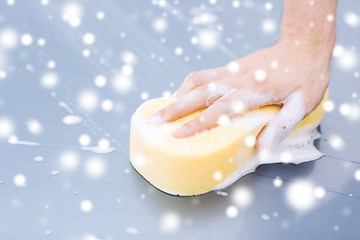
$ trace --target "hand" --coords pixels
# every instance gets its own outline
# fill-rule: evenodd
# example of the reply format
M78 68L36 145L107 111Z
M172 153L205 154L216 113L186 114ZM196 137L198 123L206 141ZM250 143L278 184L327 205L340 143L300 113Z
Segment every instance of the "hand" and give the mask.
M262 49L242 58L230 63L226 66L214 69L205 70L189 74L177 92L178 99L172 104L158 112L163 122L172 121L200 109L207 108L194 119L175 131L174 136L178 138L188 137L206 129L209 129L217 125L220 117L231 117L251 109L273 104L282 106L280 111L260 133L257 142L257 149L269 149L279 144L281 140L287 136L302 119L313 111L321 101L329 83L329 74L328 70L330 57L328 52L319 51L315 46L298 42L291 38L281 39L276 45Z

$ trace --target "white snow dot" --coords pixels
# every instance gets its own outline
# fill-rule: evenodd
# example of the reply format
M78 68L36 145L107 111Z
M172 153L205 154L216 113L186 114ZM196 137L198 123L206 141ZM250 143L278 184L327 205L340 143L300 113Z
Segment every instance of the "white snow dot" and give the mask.
M351 110L351 106L349 104L345 103L343 104L341 104L339 108L340 113L344 116L346 116L350 114Z
M345 145L345 143L341 137L337 135L331 135L328 140L330 145L331 146L336 150L338 150L339 151L344 149Z
M7 4L10 6L14 5L15 4L15 0L7 0Z
M82 55L87 58L88 57L91 55L91 51L89 49L85 49L82 51Z
M106 166L103 160L98 158L92 158L88 160L85 165L85 171L88 176L92 178L98 178L102 177L105 174L106 170Z
M323 107L326 112L332 112L334 110L335 106L334 102L330 100L326 100L328 101L325 101Z
M89 200L83 200L80 204L80 209L84 212L89 212L93 209L93 205L91 201Z
M226 215L230 218L235 218L238 214L238 209L234 206L228 206L226 209Z
M183 53L183 49L180 47L176 47L174 51L176 55L182 55Z
M82 7L79 3L75 2L68 2L63 6L62 13L62 19L66 22L72 27L76 28L77 27L81 24L82 11Z
M4 71L0 71L0 79L5 79L7 75L8 74Z
M235 190L232 194L232 199L235 204L241 207L246 207L251 203L252 197L251 191L248 188L244 187L240 187L236 189Z
M326 193L325 189L321 187L316 187L314 190L314 194L316 198L320 199L324 198L324 197Z
M230 62L227 66L228 70L232 73L235 73L239 71L240 69L240 65L235 61Z
M149 94L146 92L142 92L140 96L142 100L147 100L149 98Z
M106 80L105 76L101 75L97 75L99 76L96 76L94 82L97 87L101 88L105 86L107 82L107 78Z
M9 118L1 117L0 120L0 138L5 138L9 136L13 133L14 129L14 127L13 123Z
M156 18L153 22L153 28L155 32L162 33L166 31L168 26L168 25L167 21L163 18Z
M230 123L230 120L228 116L224 114L222 115L218 118L217 124L218 122L218 125L223 126L221 125L226 125Z
M276 29L276 24L274 20L272 19L265 19L262 23L262 30L266 33L273 33Z
M293 208L298 211L304 211L308 210L313 206L315 202L314 195L314 190L312 185L310 182L303 180L297 180L289 185L286 190L286 199L288 204Z
M256 137L254 136L250 135L246 137L245 138L245 145L248 147L254 147L256 142Z
M131 89L132 85L132 80L129 78L121 75L117 75L114 77L113 84L114 88L120 93L126 93Z
M103 20L105 17L105 13L101 11L97 12L96 16L98 20Z
M357 181L360 181L360 169L359 169L355 171L354 176Z
M48 60L47 66L50 70L51 69L55 68L56 64L54 61L50 60L49 62Z
M358 15L353 12L352 12L349 11L344 14L344 19L347 24L351 27L356 27L360 25L360 19Z
M132 75L133 73L133 67L131 65L127 64L125 65L121 68L121 71L123 75L128 77Z
M266 10L272 10L273 8L273 4L270 2L266 2L264 6Z
M39 38L37 42L38 45L40 46L44 46L46 44L46 40L43 38Z
M20 40L21 42L24 46L28 46L32 44L33 40L33 37L29 34L27 33L22 35Z
M217 46L218 44L219 39L220 35L217 31L211 30L200 30L198 33L197 37L198 41L198 46L205 50L210 50Z
M257 69L259 70L256 70L254 76L257 81L263 81L265 80L267 75L265 70L261 69Z
M59 79L57 74L53 72L49 72L42 75L41 80L41 85L46 88L53 88L57 86Z
M273 69L277 69L279 65L280 64L276 61L272 61L271 64L270 64Z
M18 174L14 176L14 184L19 187L25 187L26 185L26 177L22 174Z
M60 158L60 164L62 168L63 169L68 171L72 171L76 169L79 165L79 157L77 153L73 151L67 151L63 153L62 154Z
M12 29L8 28L4 29L3 29L0 34L0 44L2 48L7 49L12 49L16 47L18 43L18 35L16 31Z
M341 57L345 52L345 50L343 46L338 44L336 44L333 50L333 56L336 57Z
M88 146L90 144L91 140L90 136L86 134L83 134L79 136L79 140L78 140L80 145L84 146Z
M262 214L261 217L262 219L266 221L270 220L270 216L266 214Z
M278 177L273 180L273 185L278 188L279 187L281 187L283 183L282 179Z
M104 111L108 112L112 110L114 105L112 101L108 99L106 99L102 101L101 106Z
M355 52L351 50L345 50L343 54L339 55L341 56L336 59L336 62L339 68L346 71L352 70L357 64L357 56Z
M98 105L99 98L97 93L91 90L85 90L79 94L78 99L78 103L80 107L86 111L92 111L96 109Z
M328 14L326 18L328 22L333 22L334 20L334 15L330 14Z
M126 50L121 53L121 57L124 63L128 64L133 65L135 64L137 60L136 56L133 52Z
M92 45L95 41L95 36L91 33L87 33L83 35L83 43L87 45Z
M161 231L166 232L173 232L177 230L179 228L180 224L180 217L175 213L170 212L164 214L161 219L161 228L160 226Z
M223 177L221 172L218 171L213 174L213 178L218 181L220 181L222 178Z
M239 8L240 6L240 2L238 0L234 0L232 3L232 6L235 8Z
M50 0L41 0L41 4L45 6L48 5L49 1Z
M35 135L38 135L42 133L43 132L43 128L40 122L35 119L29 119L26 123L28 131Z

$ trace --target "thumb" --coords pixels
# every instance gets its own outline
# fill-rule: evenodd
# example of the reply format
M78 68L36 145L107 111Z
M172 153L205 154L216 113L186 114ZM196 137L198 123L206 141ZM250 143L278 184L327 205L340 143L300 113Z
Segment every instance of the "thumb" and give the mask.
M283 103L283 107L281 109L261 131L257 137L256 148L260 151L271 151L278 147L278 146L292 131L296 126L305 116L306 110L304 101L302 95L301 91L296 91L287 97Z

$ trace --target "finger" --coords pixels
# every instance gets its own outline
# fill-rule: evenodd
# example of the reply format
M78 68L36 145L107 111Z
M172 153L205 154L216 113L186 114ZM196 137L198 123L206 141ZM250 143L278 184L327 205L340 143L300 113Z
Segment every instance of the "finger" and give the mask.
M222 116L226 119L227 117L226 112L227 114L227 110L222 101L214 103L195 118L184 125L178 129L174 131L173 135L178 138L183 138L191 136L198 132L215 127L218 123L219 118Z
M176 100L175 102L159 111L159 112L149 119L150 122L160 124L168 121L172 121L189 114L194 112L198 110L206 108L218 99L224 95L222 91L213 92L208 85L197 87L197 88L185 95Z
M301 91L296 91L287 97L282 108L281 109L266 126L262 129L257 138L256 147L259 151L270 151L276 148L292 131L296 126L305 116L306 111L305 104Z
M231 92L225 95L216 101L209 107L200 114L194 119L190 121L175 131L174 132L174 136L178 138L183 138L191 136L206 129L210 129L218 125L226 124L232 116L236 115L258 106L262 106L267 103L257 100L251 102L242 100L243 99L249 99L251 94L243 92L237 91L235 92Z
M186 94L195 88L199 86L204 85L217 80L220 80L232 77L232 74L243 74L248 71L248 67L242 59L238 59L240 60L230 62L230 63L225 66L213 69L209 69L191 73L187 76L182 84L177 91L177 97L180 97Z
M204 85L216 80L220 77L221 68L217 68L219 69L209 69L190 73L185 79L177 91L177 97L181 97L188 93L197 87Z

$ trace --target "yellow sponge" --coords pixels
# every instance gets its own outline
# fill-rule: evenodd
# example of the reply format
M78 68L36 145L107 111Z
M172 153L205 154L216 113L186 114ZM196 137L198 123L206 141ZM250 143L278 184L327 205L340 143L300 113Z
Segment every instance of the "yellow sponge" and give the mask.
M170 194L184 196L199 195L213 190L227 181L237 172L249 165L256 153L255 147L244 143L248 136L256 137L265 124L281 109L276 106L268 106L248 112L244 115L232 119L230 124L219 126L192 137L180 139L173 137L172 132L198 115L201 110L188 115L175 121L159 125L149 124L146 119L177 99L171 98L156 98L143 103L136 111L131 119L130 142L130 160L133 166L146 180L159 189ZM293 132L306 126L312 126L312 129L316 128L324 114L322 105L328 94L327 92L322 103L309 115L299 123Z

